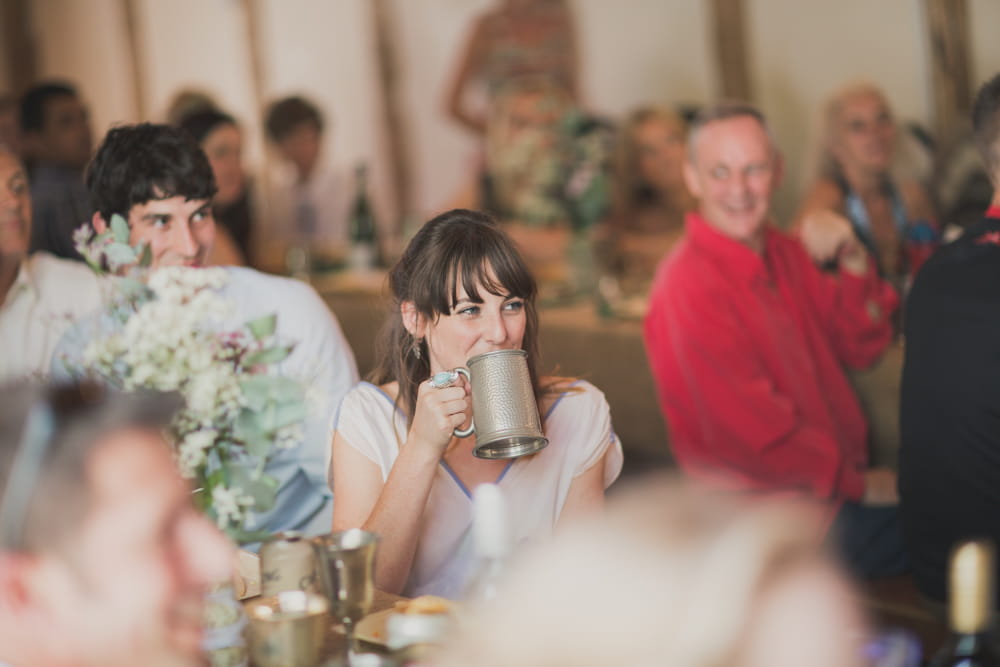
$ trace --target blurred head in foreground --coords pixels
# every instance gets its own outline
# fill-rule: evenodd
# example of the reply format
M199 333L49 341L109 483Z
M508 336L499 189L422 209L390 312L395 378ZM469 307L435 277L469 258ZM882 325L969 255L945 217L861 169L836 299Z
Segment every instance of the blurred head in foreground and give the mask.
M865 626L849 585L821 549L820 523L808 508L765 502L747 502L746 498L712 496L686 486L658 481L641 485L612 501L606 515L575 526L517 565L495 605L474 614L466 630L436 663L439 667L516 665L528 667L635 665L686 667L851 667L860 665Z
M47 387L23 384L0 388L0 663L19 665L199 665L203 599L209 585L226 578L231 555L223 536L192 506L190 489L178 476L169 447L161 434L176 405L166 399L108 395L96 386Z

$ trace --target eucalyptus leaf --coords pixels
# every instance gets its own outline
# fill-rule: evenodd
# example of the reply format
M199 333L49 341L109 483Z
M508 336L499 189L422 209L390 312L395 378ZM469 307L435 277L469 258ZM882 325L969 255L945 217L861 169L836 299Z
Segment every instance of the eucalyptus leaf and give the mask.
M140 300L144 301L152 296L152 292L146 284L139 280L129 277L122 277L117 279L117 284L123 296L129 301Z
M262 542L272 536L272 532L265 530L248 531L241 528L237 528L226 532L230 537L239 544L244 545Z
M271 510L274 506L278 488L278 481L274 478L270 476L264 476L242 489L254 499L253 511L258 512L266 512Z
M280 376L269 376L272 381L271 386L271 396L273 400L280 403L299 402L305 402L305 392L303 384L297 380L291 378Z
M262 460L269 455L273 447L273 440L261 426L258 412L245 409L237 416L234 430L236 436L245 446L249 454Z
M272 403L264 410L259 413L259 422L262 429L269 432L273 432L286 426L301 422L307 416L307 409L304 403L301 402Z
M275 375L255 374L242 379L240 384L247 405L251 410L260 411L268 404L273 402L284 403L300 401L305 401L304 387L296 380L289 378Z
M285 346L276 346L264 349L249 355L242 362L244 367L251 368L258 365L268 365L281 362L289 356L293 349L290 344Z
M266 512L273 507L279 484L276 478L266 475L255 478L250 477L244 469L238 477L234 475L234 488L238 488L243 494L247 495L253 499L253 510L259 512Z
M228 476L224 466L220 466L209 475L206 481L204 492L211 501L212 492L216 486L223 485L227 485L228 480Z
M105 255L113 269L135 263L137 259L136 254L134 249L125 243L112 242L105 249Z
M272 314L264 316L248 322L244 325L248 328L255 340L260 341L274 334L277 322L277 314Z
M270 377L265 375L251 375L240 380L241 391L248 408L253 411L257 411L262 410L269 401L271 396Z
M113 214L111 218L111 230L114 238L117 243L128 245L130 237L130 229L126 220L119 214Z
M141 245L141 254L138 263L139 267L146 268L152 265L152 253L151 246L148 242Z

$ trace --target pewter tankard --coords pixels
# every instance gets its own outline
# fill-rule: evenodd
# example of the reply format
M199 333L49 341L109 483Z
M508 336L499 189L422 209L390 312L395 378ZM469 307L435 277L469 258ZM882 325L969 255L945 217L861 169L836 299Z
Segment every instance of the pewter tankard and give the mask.
M354 625L369 612L374 599L374 566L378 537L375 533L358 529L349 529L312 538L320 584L330 603L330 613L337 622L344 623L350 635Z
M499 350L478 355L468 360L468 368L454 369L467 378L472 387L473 419L468 428L455 430L455 435L460 438L476 433L476 443L473 450L475 456L486 459L507 459L535 453L547 445L548 441L544 436L524 350Z

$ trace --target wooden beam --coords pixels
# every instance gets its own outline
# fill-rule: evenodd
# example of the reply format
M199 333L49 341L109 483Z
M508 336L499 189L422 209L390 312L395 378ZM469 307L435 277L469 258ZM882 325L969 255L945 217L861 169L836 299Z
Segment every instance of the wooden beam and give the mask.
M939 147L939 155L946 155L953 143L968 127L972 96L970 73L968 10L966 0L924 0L924 6L929 35L934 131Z
M2 18L3 32L2 39L5 58L8 70L8 80L10 84L10 93L19 96L35 83L38 75L37 56L31 17L30 0L1 0L0 5L2 9Z
M264 106L264 91L266 87L264 68L264 59L261 18L258 3L254 0L243 0L244 15L246 20L248 55L250 64L252 93L256 106L256 114L262 113Z
M401 97L399 66L395 45L399 43L397 27L391 4L388 0L376 0L372 3L379 84L382 95L383 126L388 140L388 163L390 167L391 190L395 198L395 223L391 227L392 233L398 237L401 231L400 224L414 209L412 197L412 181L410 171L411 164Z
M253 246L250 250L251 254L247 259L252 266L265 267L270 270L284 270L283 257L281 263L273 263L273 253L269 253L265 243L268 236L267 229L274 224L271 202L272 184L272 173L269 167L274 162L271 143L264 138L265 132L261 126L261 132L256 133L251 140L258 143L263 161L255 178L257 187L261 196L256 197L255 227L252 231ZM260 4L257 0L241 0L246 26L247 57L249 61L251 78L250 83L255 116L262 125L267 87L264 64L265 60L263 29Z
M748 62L747 34L744 17L744 0L713 0L712 4L717 68L721 85L722 98L752 101L753 95Z
M131 68L133 95L133 103L138 122L149 120L146 102L146 91L143 67L145 59L141 46L144 42L140 38L139 17L138 13L137 0L120 0L126 29L126 40Z

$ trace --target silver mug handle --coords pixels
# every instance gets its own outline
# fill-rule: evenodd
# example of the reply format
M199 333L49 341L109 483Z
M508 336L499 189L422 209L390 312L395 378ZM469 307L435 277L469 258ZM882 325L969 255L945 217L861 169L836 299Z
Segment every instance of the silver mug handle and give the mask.
M470 420L469 426L466 430L456 428L453 433L455 437L463 438L473 434L475 430L474 418ZM458 373L464 376L471 386L471 376L467 368L459 367L453 370Z

